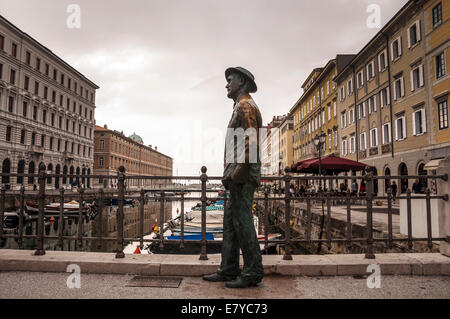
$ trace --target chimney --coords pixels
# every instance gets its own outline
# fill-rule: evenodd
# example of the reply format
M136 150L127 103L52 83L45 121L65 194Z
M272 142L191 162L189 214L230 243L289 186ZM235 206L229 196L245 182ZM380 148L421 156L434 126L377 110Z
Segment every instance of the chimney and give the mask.
M150 148L152 148L152 145L149 145Z
M105 123L104 128L107 129L108 129L107 125Z
M155 151L157 151L157 146L155 146Z

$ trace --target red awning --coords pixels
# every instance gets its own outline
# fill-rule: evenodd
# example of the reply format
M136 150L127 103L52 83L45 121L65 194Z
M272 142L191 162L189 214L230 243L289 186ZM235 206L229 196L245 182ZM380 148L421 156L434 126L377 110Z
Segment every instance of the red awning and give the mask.
M359 171L364 170L367 165L366 164L343 158L332 155L329 156L321 159L321 164L322 174L338 173L352 171ZM296 171L300 173L319 173L319 160L316 158L299 162L300 165L298 165Z

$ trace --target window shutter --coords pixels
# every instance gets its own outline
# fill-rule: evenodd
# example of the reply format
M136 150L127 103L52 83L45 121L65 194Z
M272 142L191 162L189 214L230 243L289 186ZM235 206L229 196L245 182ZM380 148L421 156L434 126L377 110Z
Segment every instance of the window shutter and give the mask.
M388 86L387 88L386 86L386 91L387 97L386 102L387 100L387 105L390 105L390 86Z
M394 97L393 95L394 100L397 100L397 87L396 82L400 80L398 80L394 82Z
M399 42L399 46L398 44L399 52L399 56L403 55L402 54L402 44L401 37L398 38Z
M425 109L422 109L420 110L422 114L422 121L423 121L422 125L423 129L423 133L427 132L426 131L426 118Z
M400 80L401 88L401 97L403 97L405 95L404 90L404 80L403 76Z
M414 70L411 70L410 73L410 77L411 91L414 91Z
M377 99L375 94L373 97L374 104L373 111L376 112L377 110Z
M413 112L412 115L413 132L414 137L416 134L416 122L415 124L416 120L416 112Z
M385 125L383 125L382 128L382 141L383 143L386 141L385 132L385 128L384 130Z
M390 52L391 54L391 61L395 60L394 59L393 47L393 43L396 41L392 42L391 42L390 46L391 48Z
M403 126L402 124L403 134L403 139L406 139L407 136L406 131L406 118L404 117L400 118L402 119L402 122Z
M380 101L381 107L382 109L385 105L383 104L384 90L381 90L380 93Z
M408 44L408 48L412 47L411 46L411 35L410 37L411 31L411 27L407 29L407 34Z
M395 139L397 142L398 138L398 130L399 126L398 128L398 123L400 119L397 119L395 122Z
M416 23L416 27L417 41L420 41L421 39L421 24L419 19Z
M392 140L392 138L391 133L392 135L391 128L391 123L388 123L388 128L389 142L393 141Z
M423 68L423 64L419 66L419 78L420 86L421 88L424 84L424 77Z
M375 146L379 145L378 144L378 139L377 128L375 128Z

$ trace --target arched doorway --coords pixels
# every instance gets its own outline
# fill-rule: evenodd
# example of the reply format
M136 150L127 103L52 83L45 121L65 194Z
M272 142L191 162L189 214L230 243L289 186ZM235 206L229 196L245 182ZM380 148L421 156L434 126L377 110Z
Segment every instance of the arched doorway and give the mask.
M47 169L47 173L49 174L53 174L53 166L50 162L50 164L48 164ZM47 178L47 184L52 184L52 178L53 177L49 176Z
M401 178L400 181L400 193L406 193L406 192L408 188L408 179L406 178ZM407 167L405 163L401 163L399 166L399 175L402 176L407 176L408 174L408 172Z
M81 181L82 180L81 182L85 188L85 182L86 168L83 168L82 171L82 177Z
M32 160L29 164L28 170L28 174L35 174L35 164ZM29 176L28 179L28 184L34 184L34 176Z
M389 188L390 188L391 183L390 179L385 179L385 193L387 193ZM391 172L389 167L386 167L384 171L384 173L385 177L389 177L391 176Z
M76 172L76 184L77 186L80 182L80 167L77 167Z
M24 174L25 170L25 160L20 160L18 163L17 173L20 174ZM17 176L17 184L23 185L24 183L24 177L22 176Z
M67 176L64 175L67 175L68 171L67 165L66 164L63 168L63 171L62 184L65 185L67 184Z
M428 186L427 183L427 179L425 178L419 178L419 184L420 188L419 193L424 193ZM424 169L425 165L424 163L420 163L418 167L418 174L419 176L423 175L427 175L427 170Z
M57 176L55 178L55 188L58 189L59 189L60 184L59 186L60 177L58 176ZM55 174L57 175L61 174L60 173L61 168L59 164L56 165Z
M90 177L89 177L91 173L90 168L88 168L87 171L87 188L90 188Z
M70 168L70 174L69 181L72 186L73 181L74 169L74 168L72 165Z
M5 174L10 174L11 163L9 159L7 157L2 163L2 173ZM2 184L9 184L10 182L10 176L2 176Z

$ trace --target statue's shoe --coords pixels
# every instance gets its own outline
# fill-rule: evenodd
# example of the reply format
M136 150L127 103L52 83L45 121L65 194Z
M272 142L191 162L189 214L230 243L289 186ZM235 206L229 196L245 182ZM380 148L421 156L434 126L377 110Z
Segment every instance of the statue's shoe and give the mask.
M258 285L260 281L250 281L246 280L241 277L238 277L238 278L232 281L229 281L225 283L226 287L231 288L247 288L252 286L256 286Z
M203 280L213 282L226 282L234 280L237 277L235 276L224 276L217 273L215 273L215 274L203 276Z

